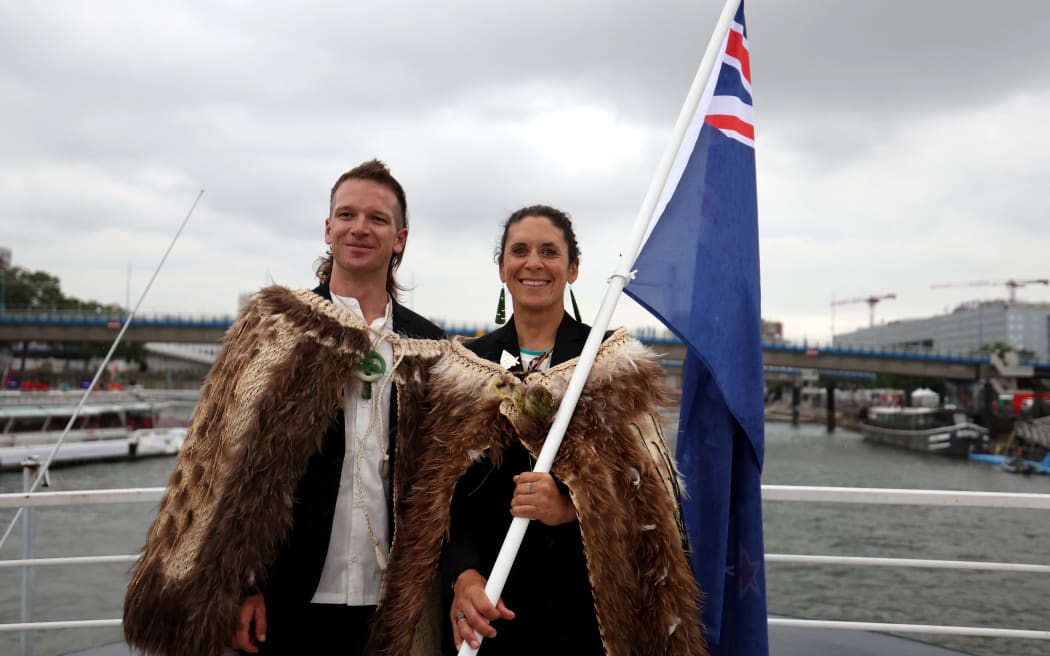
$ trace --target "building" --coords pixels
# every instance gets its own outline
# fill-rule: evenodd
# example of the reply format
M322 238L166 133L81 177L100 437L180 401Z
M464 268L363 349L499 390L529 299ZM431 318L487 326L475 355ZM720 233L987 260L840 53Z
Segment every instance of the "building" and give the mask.
M977 353L982 345L1001 343L1009 345L1022 354L1022 360L1033 359L1039 362L1050 362L1050 303L1028 303L994 300L962 304L949 314L926 318L895 321L832 337L834 345L845 347L875 347L914 352L971 355Z
M775 343L779 344L784 343L783 332L783 326L782 322L776 321L769 321L765 319L761 319L761 334L763 343Z

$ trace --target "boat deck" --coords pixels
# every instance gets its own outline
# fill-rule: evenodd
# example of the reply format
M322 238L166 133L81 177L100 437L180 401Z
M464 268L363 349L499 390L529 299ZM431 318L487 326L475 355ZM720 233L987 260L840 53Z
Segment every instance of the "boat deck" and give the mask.
M769 627L770 656L963 656L964 652L949 649L916 640L879 633L841 630Z

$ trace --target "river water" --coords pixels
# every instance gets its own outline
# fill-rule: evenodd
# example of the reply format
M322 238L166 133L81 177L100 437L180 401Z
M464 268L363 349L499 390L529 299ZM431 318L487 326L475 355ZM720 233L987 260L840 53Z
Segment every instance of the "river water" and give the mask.
M766 574L769 611L775 615L822 619L987 626L1050 630L1050 576L919 569L768 564ZM767 502L765 506L766 550L770 553L881 556L1000 561L1050 564L1050 512ZM768 423L764 483L1050 493L1050 477L1019 477L989 466L902 451L863 442L857 434L841 430L829 436L821 426ZM141 546L155 510L149 503L39 509L37 557L136 553ZM128 565L116 564L78 567L63 566L36 568L37 596L33 620L119 618ZM52 490L163 486L175 459L159 458L132 462L78 466L54 471ZM1047 641L931 636L923 639L979 656L1035 656L1050 653ZM37 631L34 638L36 656L53 656L74 649L119 641L117 629ZM0 622L19 622L20 571L0 568ZM0 474L0 493L21 491L22 481L18 472ZM0 633L0 654L20 654L18 634ZM20 558L20 527L0 553L3 559ZM0 510L0 527L5 530L13 513Z

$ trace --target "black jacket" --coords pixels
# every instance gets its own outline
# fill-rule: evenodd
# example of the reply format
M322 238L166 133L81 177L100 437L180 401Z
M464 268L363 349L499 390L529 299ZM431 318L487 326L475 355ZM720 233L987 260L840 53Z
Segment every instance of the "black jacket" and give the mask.
M516 613L515 620L494 622L498 637L484 640L483 653L490 654L560 654L580 656L603 653L578 523L549 527L535 521L530 524L504 588L502 598L508 608ZM510 505L514 487L513 476L533 468L532 458L523 446L515 444L504 451L499 469L486 459L472 466L457 485L452 503L450 537L442 552L442 573L449 596L445 606L451 604L451 585L463 570L474 568L487 578L511 521ZM505 326L487 335L466 343L467 348L487 360L499 362L503 351L519 357L519 347L514 320L513 316ZM577 357L584 347L590 328L565 314L559 326L551 359L551 367ZM451 636L446 637L445 649L452 652ZM520 364L509 371L521 371Z
M269 636L280 635L283 627L293 628L315 593L327 554L345 452L344 414L340 411L324 436L322 451L311 459L296 491L292 530L262 582L266 601ZM394 332L405 337L428 339L445 339L445 333L430 321L395 301L392 308L392 327ZM391 395L388 448L391 470L395 471L397 420L396 387ZM330 301L331 295L328 285L324 283L313 291ZM392 497L388 496L387 503L390 528L388 535L393 535Z

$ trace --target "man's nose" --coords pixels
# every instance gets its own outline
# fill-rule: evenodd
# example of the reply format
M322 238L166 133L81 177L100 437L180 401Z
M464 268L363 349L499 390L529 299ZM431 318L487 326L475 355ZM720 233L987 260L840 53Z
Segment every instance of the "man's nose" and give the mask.
M359 214L352 217L350 221L350 228L351 232L356 233L364 232L367 226L367 221L364 215Z

